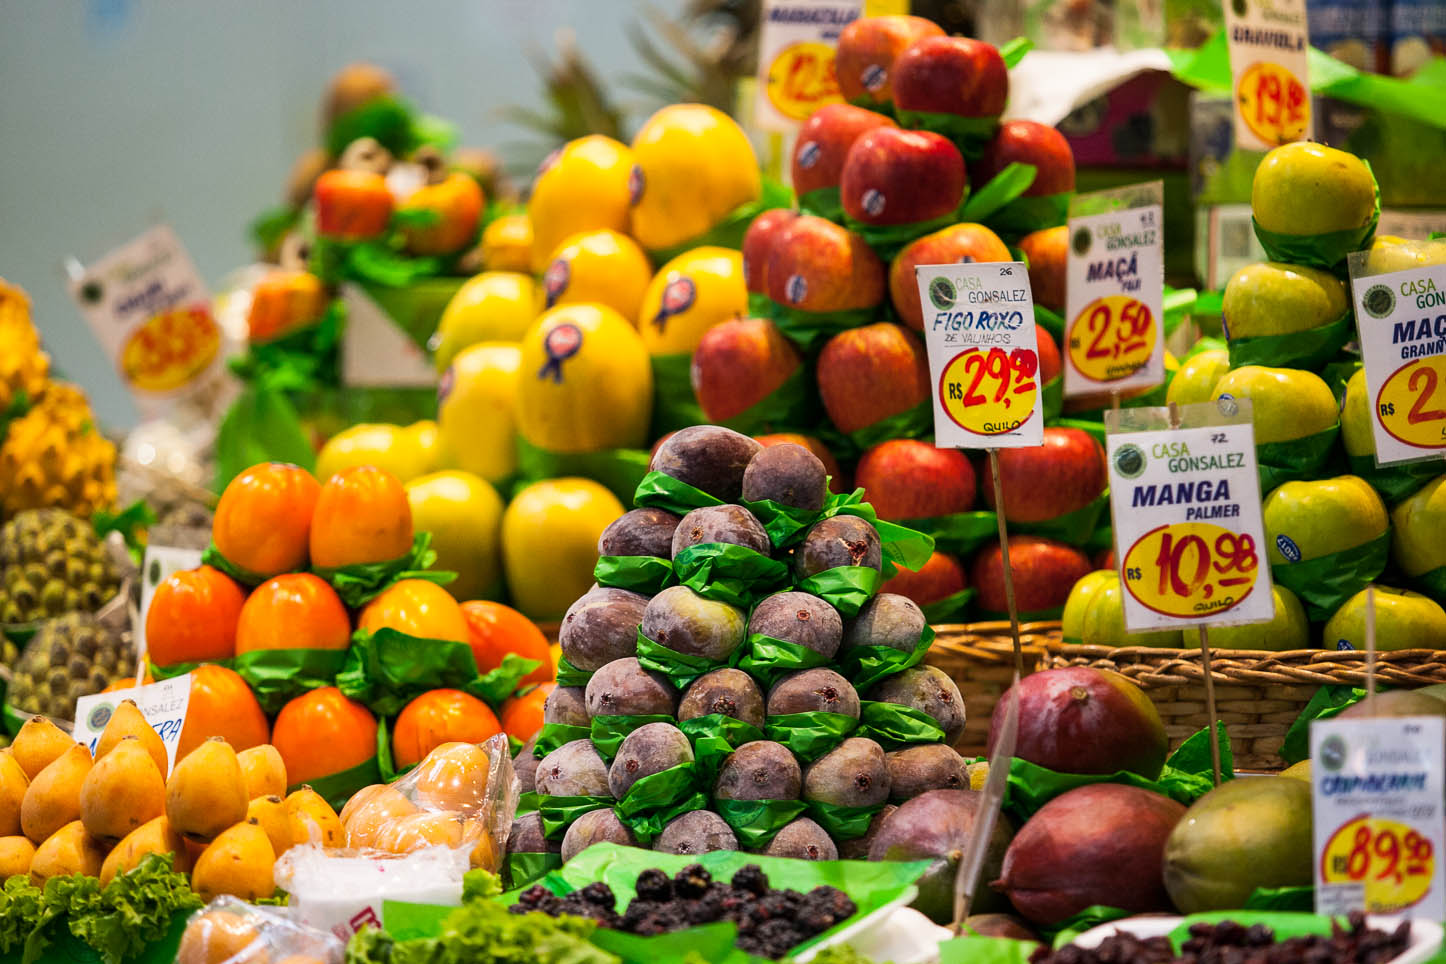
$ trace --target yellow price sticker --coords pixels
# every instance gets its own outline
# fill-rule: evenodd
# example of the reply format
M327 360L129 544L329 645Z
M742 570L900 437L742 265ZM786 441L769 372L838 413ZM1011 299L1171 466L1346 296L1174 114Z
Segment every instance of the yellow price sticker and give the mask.
M1308 94L1303 84L1289 69L1273 62L1263 61L1252 64L1241 77L1237 93L1237 108L1248 128L1267 144L1280 145L1301 139L1308 128L1311 108Z
M1016 348L1010 353L999 347L984 349L975 347L962 352L947 363L941 376L939 388L941 405L949 418L966 431L983 436L997 436L1013 431L1029 419L1034 410L1038 394L1038 357L1032 349Z
M130 334L121 352L120 366L123 377L131 384L143 390L155 392L171 391L186 385L210 365L220 349L221 331L205 305L192 305L163 313L150 318Z
M1071 322L1068 333L1068 350L1074 368L1085 376L1096 381L1105 382L1127 378L1148 365L1153 354L1158 336L1158 327L1149 306L1129 295L1113 294L1096 299L1085 306Z
M792 44L780 51L771 63L767 73L766 91L770 103L782 115L792 120L803 121L820 107L843 101L835 75L834 48L827 43L809 41Z
M1410 907L1420 901L1430 888L1434 875L1435 855L1431 840L1400 822L1361 815L1344 824L1334 832L1321 853L1321 873L1323 881L1330 884L1355 883L1363 885L1366 913L1389 914Z
M1376 400L1377 415L1385 431L1404 444L1425 448L1446 448L1446 383L1446 355L1415 359L1393 372L1382 385Z
M1259 554L1253 538L1208 522L1186 522L1159 526L1146 532L1126 551L1123 564L1126 588L1135 600L1152 611L1176 618L1201 618L1225 612L1243 602L1256 585L1259 572Z

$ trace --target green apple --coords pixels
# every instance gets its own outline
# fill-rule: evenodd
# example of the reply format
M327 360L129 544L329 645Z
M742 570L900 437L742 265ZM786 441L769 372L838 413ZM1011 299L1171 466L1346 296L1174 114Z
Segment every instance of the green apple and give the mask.
M1336 423L1339 414L1336 400L1328 385L1319 376L1303 370L1257 366L1243 366L1224 375L1216 385L1211 397L1249 398L1252 402L1255 440L1257 445L1298 439L1324 431Z
M1212 649L1228 649L1282 651L1310 648L1310 627L1304 608L1296 595L1289 588L1273 585L1274 615L1271 621L1237 626L1211 626L1207 633ZM1186 642L1199 646L1199 629L1186 633Z
M1100 569L1089 573L1076 582L1066 601L1061 618L1061 630L1063 638L1070 642L1079 642L1083 637L1084 616L1089 603L1097 589L1118 577L1114 570Z
M1416 577L1446 565L1446 490L1446 474L1432 480L1416 493L1395 507L1391 514L1393 526L1393 559L1408 576Z
M1322 326L1339 320L1349 309L1345 284L1330 274L1315 268L1264 261L1241 268L1228 281L1223 296L1223 314L1225 327L1230 338L1244 338L1292 333Z
M1381 586L1375 586L1376 647L1381 651L1415 649L1446 649L1446 610L1432 599L1415 592ZM1366 599L1368 591L1362 590L1344 603L1326 624L1323 636L1324 647L1334 649L1343 641L1358 650L1365 650Z
M1123 605L1123 592L1118 574L1107 570L1107 576L1092 592L1083 615L1080 637L1084 645L1125 646L1144 646L1164 648L1181 648L1183 634L1178 630L1168 630L1132 633L1126 632Z
M1252 187L1252 209L1256 222L1266 230L1278 235L1305 236L1365 228L1375 214L1375 180L1361 158L1346 152L1311 142L1295 142L1271 150L1256 169Z
M1389 273L1429 265L1446 264L1446 240L1410 240L1392 236L1377 235L1370 250L1366 269L1369 274Z
M1345 450L1349 456L1375 456L1372 413L1368 395L1365 370L1361 368L1347 381L1341 415L1341 433Z
M1167 402L1180 405L1206 402L1210 400L1216 384L1229 370L1228 350L1217 349L1199 352L1185 360L1169 383L1166 396Z
M1386 533L1389 523L1386 507L1374 489L1360 477L1346 475L1328 479L1286 482L1266 495L1262 508L1269 563L1274 564L1311 560L1361 545ZM1300 558L1290 558L1281 552L1282 543L1295 545Z

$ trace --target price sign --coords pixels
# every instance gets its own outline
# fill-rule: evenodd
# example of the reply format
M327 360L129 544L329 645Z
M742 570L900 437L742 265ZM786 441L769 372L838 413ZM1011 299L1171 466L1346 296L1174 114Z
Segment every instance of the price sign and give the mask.
M129 689L91 695L77 699L73 735L76 741L86 746L94 753L97 742L119 703L127 699L134 700L146 720L161 738L166 748L170 766L174 767L179 739L185 720L191 688L191 675L187 673L173 678Z
M1125 623L1130 631L1185 628L1207 624L1231 625L1271 620L1275 609L1265 552L1253 434L1248 402L1228 400L1179 407L1183 427L1170 428L1168 409L1127 409L1105 413L1111 502L1122 582Z
M1076 196L1071 202L1067 269L1064 391L1067 397L1160 384L1164 377L1163 288L1163 185L1159 181L1118 190Z
M759 70L757 86L756 123L761 130L791 134L811 114L820 107L842 101L834 69L834 55L839 34L846 25L861 16L863 0L766 0L763 6L759 45Z
M1021 262L917 266L916 275L925 309L924 325L932 383L936 444L942 447L993 448L1036 446L1043 443L1042 386L1032 300L1027 271Z
M1317 914L1344 914L1356 909L1375 914L1400 914L1438 920L1446 913L1446 901L1441 850L1446 827L1443 811L1443 720L1434 716L1414 718L1334 720L1312 722L1311 735Z
M1236 146L1248 150L1268 150L1286 143L1309 138L1314 127L1307 75L1307 54L1308 38L1306 0L1232 0L1224 5L1234 101L1234 125Z
M146 416L163 414L184 398L217 392L224 376L225 338L211 310L211 295L185 250L170 227L161 224L89 266L72 265L69 291Z
M1446 456L1446 265L1430 265L1377 275L1364 274L1365 259L1353 256L1351 264L1357 323L1364 364L1378 465Z

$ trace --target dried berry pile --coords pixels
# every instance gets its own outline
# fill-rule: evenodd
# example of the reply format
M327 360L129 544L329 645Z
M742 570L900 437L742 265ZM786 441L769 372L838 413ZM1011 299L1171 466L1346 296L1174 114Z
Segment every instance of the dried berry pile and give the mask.
M1228 920L1215 925L1201 923L1191 926L1190 935L1178 957L1168 937L1141 939L1123 932L1106 938L1096 949L1068 945L1054 952L1042 946L1031 955L1030 964L1216 964L1383 964L1403 953L1409 943L1410 923L1404 922L1391 932L1367 927L1363 914L1349 914L1347 928L1333 922L1331 936L1300 936L1277 942L1271 929L1263 925L1245 926Z
M756 865L745 866L734 874L730 883L716 882L702 865L692 864L670 879L662 870L648 869L638 876L635 897L621 914L617 913L615 893L606 884L598 881L561 898L539 884L525 891L511 910L515 913L539 911L551 916L572 915L594 919L602 926L645 936L657 935L724 920L738 924L738 947L751 954L778 959L800 944L856 914L857 906L843 891L823 885L805 894L791 890L771 889L767 875Z

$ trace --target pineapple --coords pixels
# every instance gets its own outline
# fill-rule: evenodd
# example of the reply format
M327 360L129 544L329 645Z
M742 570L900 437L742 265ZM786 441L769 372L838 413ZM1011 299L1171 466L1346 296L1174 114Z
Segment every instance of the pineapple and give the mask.
M0 448L0 512L7 516L31 508L60 507L87 518L98 509L113 506L116 496L115 473L116 447L99 432L84 393L72 384L53 382L46 386L37 403L27 413L11 422Z
M19 414L43 392L49 370L49 358L40 348L39 337L31 319L29 298L23 290L0 279L0 419Z

